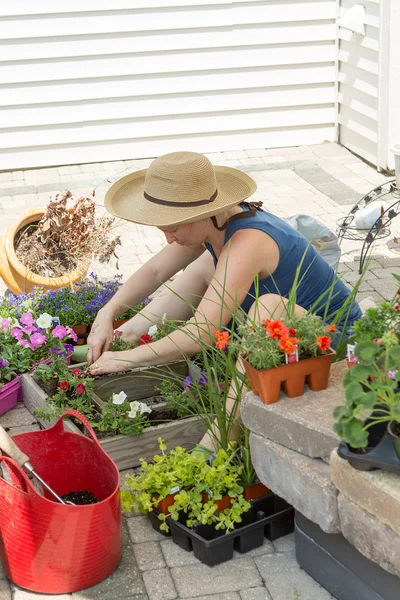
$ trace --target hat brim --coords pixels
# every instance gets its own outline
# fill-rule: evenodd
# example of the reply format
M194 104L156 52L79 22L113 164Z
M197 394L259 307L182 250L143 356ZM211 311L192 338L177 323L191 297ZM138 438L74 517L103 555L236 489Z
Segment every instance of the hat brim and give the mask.
M117 217L140 224L161 227L189 223L218 214L231 207L238 205L253 194L257 188L255 181L245 173L232 167L214 166L218 193L216 198L209 204L196 207L184 206L180 207L160 205L147 200L144 195L145 180L147 169L134 172L116 181L107 191L104 202L108 212Z

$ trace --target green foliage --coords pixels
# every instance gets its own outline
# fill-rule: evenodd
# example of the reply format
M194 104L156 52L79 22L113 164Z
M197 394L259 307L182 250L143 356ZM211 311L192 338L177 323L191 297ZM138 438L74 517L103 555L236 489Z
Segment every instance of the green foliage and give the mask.
M192 527L195 523L212 524L218 529L230 531L242 520L242 514L250 509L250 504L243 498L243 488L240 483L240 478L243 467L238 467L233 446L229 446L228 451L220 449L211 465L208 465L203 455L191 454L181 447L177 447L167 454L165 444L159 439L161 454L154 457L154 463L148 464L145 460L141 460L141 474L126 476L126 483L129 490L121 492L123 509L127 511L136 509L144 513L151 512L165 497L175 494L174 502L168 510L172 519L177 520L184 517L187 526ZM221 500L226 494L231 499L231 506L218 512L217 500ZM158 517L162 521L160 528L167 531L166 515L162 513Z
M129 415L131 408L130 404L127 400L121 404L115 404L111 401L102 403L102 411L96 415L96 421L92 423L93 427L99 431L104 432L111 432L126 435L134 435L139 436L143 431L146 425L146 416L138 412L132 419Z
M345 388L345 405L339 406L334 409L333 416L335 420L333 430L353 448L365 448L368 444L368 429L375 423L394 421L400 422L400 393L396 391L398 387L398 369L400 365L400 346L397 341L397 337L392 333L387 336L387 343L382 347L378 342L366 341L358 343L355 349L355 354L359 363L347 371L343 378L343 384Z

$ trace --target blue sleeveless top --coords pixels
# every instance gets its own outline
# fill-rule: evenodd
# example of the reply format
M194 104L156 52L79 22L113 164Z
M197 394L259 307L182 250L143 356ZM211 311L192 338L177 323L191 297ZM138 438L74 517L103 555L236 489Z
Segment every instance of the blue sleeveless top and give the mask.
M277 294L287 298L293 285L297 268L303 260L300 272L296 303L308 311L313 306L313 312L324 318L326 323L332 321L336 312L340 309L351 292L344 283L337 278L333 269L302 234L298 232L278 217L259 208L254 215L249 217L230 221L225 232L225 245L236 231L244 229L254 229L262 231L269 235L277 244L280 254L278 266L272 276L258 280L258 296L268 293ZM359 319L362 315L359 305L354 302L347 324L346 338L349 334L349 329L355 320ZM254 283L240 307L247 313L254 302L256 295ZM325 306L330 293L326 294L320 302L321 306L314 306L318 299L332 284L335 278L336 283L330 296L331 298L329 309L325 319ZM214 265L217 266L217 258L210 243L206 242L206 247L213 257ZM248 211L248 207L244 205L243 210ZM342 324L337 323L339 330Z

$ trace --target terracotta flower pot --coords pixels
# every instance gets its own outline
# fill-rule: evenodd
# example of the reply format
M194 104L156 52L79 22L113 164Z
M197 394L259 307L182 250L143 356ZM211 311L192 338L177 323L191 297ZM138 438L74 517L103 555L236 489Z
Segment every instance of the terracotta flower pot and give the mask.
M254 500L268 494L271 490L260 482L244 488L243 496L247 501Z
M231 508L232 504L232 500L230 496L227 495L218 500L215 500L215 505L216 503L217 507L218 512L222 512L223 510ZM202 495L202 500L204 504L210 500L212 500L212 497L205 493L203 494Z
M298 397L303 395L306 381L312 391L320 391L327 388L332 358L336 354L334 350L330 349L329 353L321 356L301 360L296 363L281 365L275 368L259 370L255 369L245 358L241 357L252 391L261 397L262 401L267 404L273 403L279 401L281 388L282 386L286 395L291 398Z
M39 222L45 212L45 208L32 208L18 215L10 224L0 240L0 274L7 286L9 290L15 294L32 291L34 286L41 286L47 289L56 289L68 286L84 278L87 275L88 265L83 265L75 271L73 271L64 276L55 278L46 277L35 274L24 266L17 257L14 244L18 232L25 226L30 224Z
M116 329L121 326L129 320L130 319L119 319L121 320L117 320L113 321L113 328Z
M166 497L158 503L157 507L159 511L165 514L169 514L169 507L173 505L175 501L175 498L176 494L172 494Z
M90 326L86 325L76 325L72 327L73 331L77 334L78 338L77 342L72 342L73 346L78 346L86 344L87 338L90 330Z

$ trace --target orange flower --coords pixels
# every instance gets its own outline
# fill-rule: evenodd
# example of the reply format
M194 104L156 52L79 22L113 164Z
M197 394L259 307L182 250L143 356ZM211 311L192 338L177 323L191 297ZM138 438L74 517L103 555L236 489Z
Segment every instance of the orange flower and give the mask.
M272 320L266 319L264 320L262 320L262 327L266 329L267 329L268 325L271 321Z
M221 332L217 330L216 330L214 335L217 341L216 342L216 348L223 350L225 349L229 342L230 337L228 332Z
M284 335L281 339L278 345L281 350L286 354L292 354L297 349L297 345L299 341L297 338Z
M276 339L281 338L286 335L287 335L288 331L288 329L281 321L277 320L273 321L271 321L267 322L266 328L268 333L271 338Z
M329 336L321 336L317 337L317 344L319 348L320 348L322 352L326 352L329 349L331 340Z
M327 325L326 328L327 332L334 333L338 330L337 329L336 324L331 324L333 325Z

